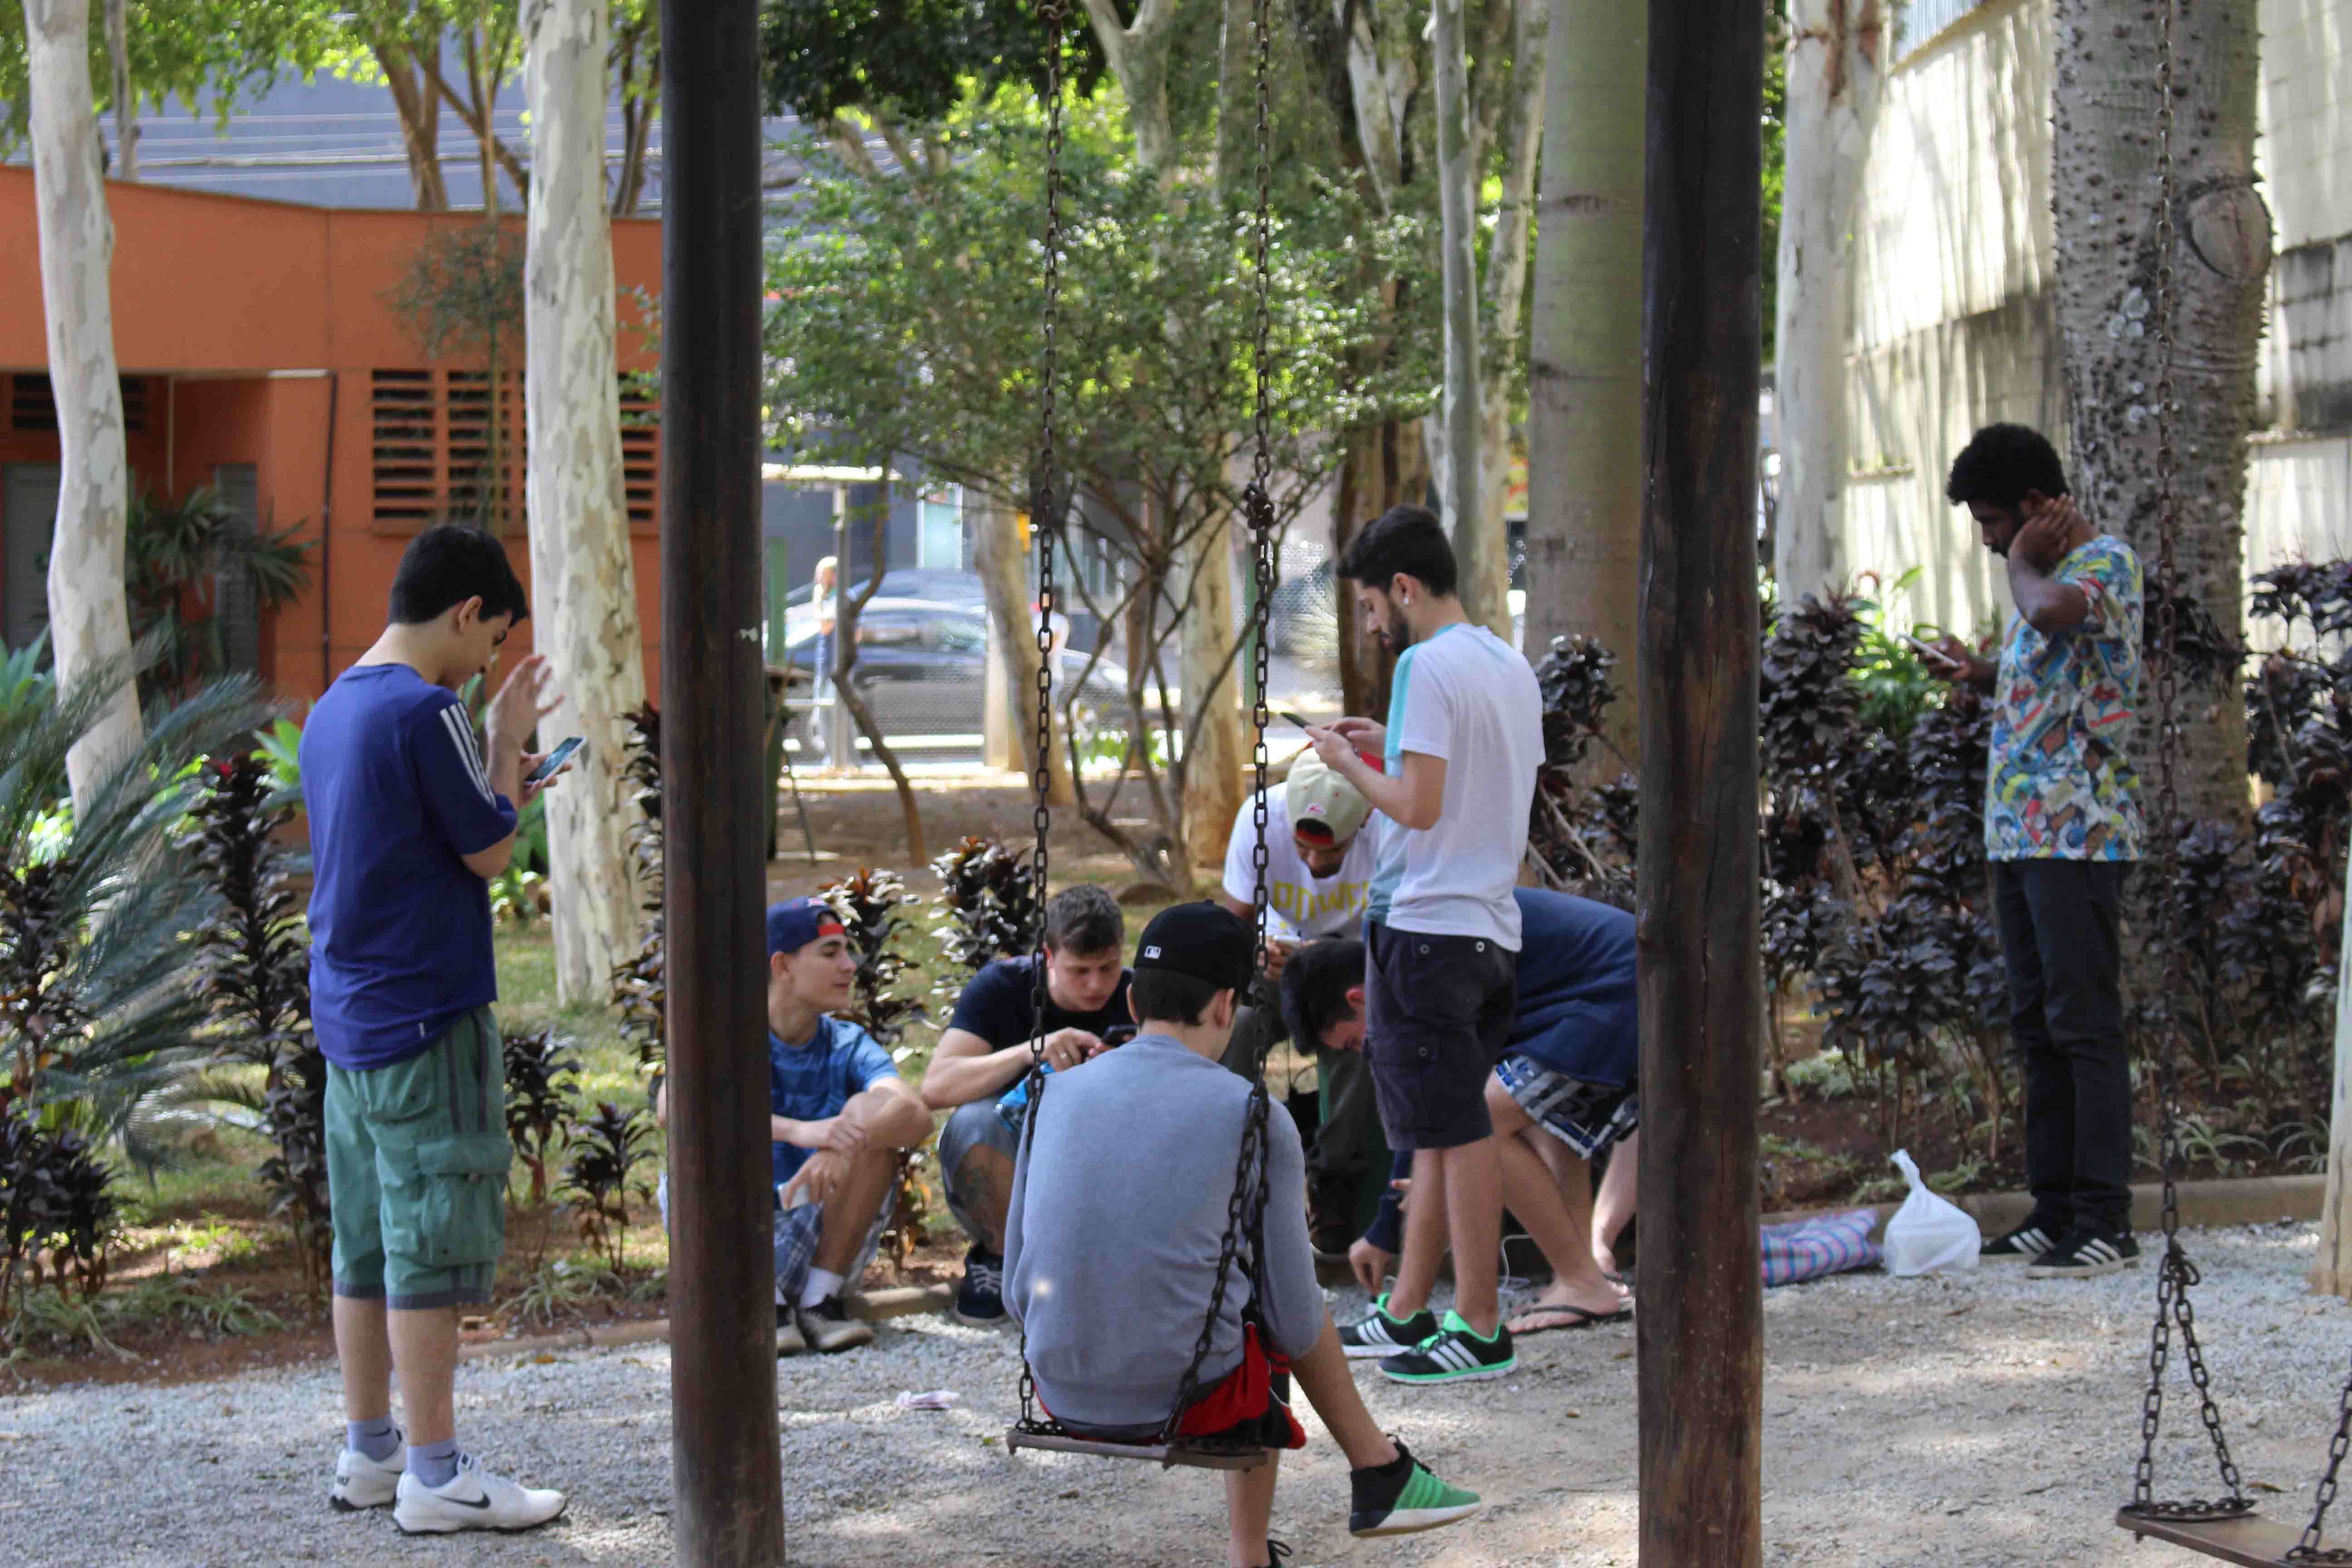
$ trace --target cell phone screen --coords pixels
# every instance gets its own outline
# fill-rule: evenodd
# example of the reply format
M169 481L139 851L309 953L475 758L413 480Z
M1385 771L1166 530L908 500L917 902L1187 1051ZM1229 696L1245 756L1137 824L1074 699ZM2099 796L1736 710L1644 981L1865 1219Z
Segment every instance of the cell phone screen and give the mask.
M1276 710L1276 716L1300 729L1309 728L1309 721L1303 717L1293 711L1286 710Z
M568 763L584 746L584 738L576 736L564 741L525 777L524 784L536 784L550 778Z

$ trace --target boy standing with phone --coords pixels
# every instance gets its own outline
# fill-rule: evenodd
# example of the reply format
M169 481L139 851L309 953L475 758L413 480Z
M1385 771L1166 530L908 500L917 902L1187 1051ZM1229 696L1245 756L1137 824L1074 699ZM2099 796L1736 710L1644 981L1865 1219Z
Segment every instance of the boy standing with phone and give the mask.
M563 1511L562 1492L526 1488L482 1468L457 1444L453 1405L460 1307L487 1302L502 1247L509 1144L504 1124L502 1039L490 1010L497 990L488 883L510 863L519 808L544 785L525 785L526 740L549 712L547 663L535 654L518 664L488 705L485 740L478 743L459 690L488 668L528 608L523 591L497 538L467 528L433 527L415 536L393 582L388 627L313 707L299 748L316 878L310 903L312 1019L328 1068L325 1131L332 1226L333 1325L344 1390L348 1434L329 1500L344 1511L390 1506L404 1533L533 1529ZM405 1436L390 1416L390 1384L396 1368L406 1422Z
M1415 1191L1444 1197L1409 1209L1400 1283L1425 1297L1451 1235L1457 1304L1427 1337L1412 1336L1381 1307L1341 1334L1351 1350L1391 1349L1381 1370L1400 1382L1444 1383L1502 1376L1517 1366L1509 1332L1499 1319L1500 1179L1486 1094L1486 1079L1508 1045L1521 919L1512 894L1526 851L1528 816L1542 751L1542 703L1533 669L1511 645L1467 619L1456 593L1457 565L1439 520L1423 508L1396 507L1367 527L1341 559L1339 574L1353 582L1364 620L1397 655L1388 725L1351 718L1310 731L1318 756L1402 830L1389 834L1372 882L1365 921L1368 1056L1390 1148L1412 1152ZM1381 749L1386 768L1374 769L1356 751L1360 744Z

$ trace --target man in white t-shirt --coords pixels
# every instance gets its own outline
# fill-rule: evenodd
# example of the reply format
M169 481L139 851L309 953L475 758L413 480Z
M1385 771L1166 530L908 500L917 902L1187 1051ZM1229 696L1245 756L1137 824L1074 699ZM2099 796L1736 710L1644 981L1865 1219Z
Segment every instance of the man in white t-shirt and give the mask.
M1467 619L1455 592L1456 563L1439 520L1422 508L1396 507L1367 526L1341 558L1339 574L1354 583L1363 619L1397 655L1387 726L1354 717L1310 731L1318 754L1399 828L1385 842L1367 901L1366 1044L1384 1128L1392 1149L1412 1151L1415 1190L1445 1194L1442 1212L1426 1204L1409 1207L1399 1286L1409 1296L1433 1283L1451 1231L1457 1300L1434 1336L1381 1362L1382 1372L1396 1382L1447 1383L1507 1375L1517 1360L1497 1298L1502 1198L1485 1083L1507 1046L1522 928L1513 892L1526 852L1528 816L1542 750L1542 703L1533 669L1513 646ZM1380 748L1386 767L1374 769L1358 748Z
M1235 1024L1223 1061L1243 1076L1286 1035L1277 993L1285 962L1300 943L1358 936L1381 849L1393 825L1375 816L1361 794L1309 751L1295 759L1284 784L1267 790L1268 960ZM1391 1155L1381 1132L1370 1072L1360 1053L1307 1047L1317 1058L1319 1126L1307 1162L1311 1239L1318 1254L1343 1257L1386 1191ZM1239 809L1228 841L1220 901L1245 921L1255 918L1255 794Z

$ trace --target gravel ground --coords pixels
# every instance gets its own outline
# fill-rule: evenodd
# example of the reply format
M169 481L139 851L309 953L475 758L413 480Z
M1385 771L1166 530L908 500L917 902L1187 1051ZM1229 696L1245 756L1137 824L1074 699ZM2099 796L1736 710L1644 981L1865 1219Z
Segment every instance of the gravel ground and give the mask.
M2129 1484L2154 1276L2147 1267L2092 1283L2028 1282L2015 1267L1924 1281L1857 1275L1767 1293L1765 1562L1775 1564L1980 1568L2016 1564L2187 1564L2187 1555L2117 1533L2109 1518ZM383 1515L338 1516L322 1500L340 1430L334 1369L320 1364L169 1389L90 1387L0 1396L0 1537L11 1563L170 1564L668 1563L668 1348L657 1344L467 1366L457 1390L462 1434L499 1468L572 1492L569 1517L535 1535L455 1542L404 1540ZM1007 1458L1000 1436L1016 1402L1011 1338L927 1318L886 1325L874 1348L781 1368L789 1552L793 1563L1202 1565L1222 1562L1222 1507L1213 1477L1067 1457ZM1363 1375L1372 1410L1444 1474L1484 1492L1491 1507L1476 1524L1403 1541L1357 1543L1344 1533L1344 1465L1311 1417L1306 1455L1286 1460L1276 1533L1297 1546L1297 1564L1633 1564L1635 1554L1634 1373L1630 1327L1527 1339L1514 1379L1454 1390L1411 1391ZM2206 1276L2199 1313L2244 1474L2272 1517L2303 1517L2333 1424L2352 1331L2352 1306L2304 1293L2315 1227L2285 1225L2204 1234L2191 1243ZM2165 1447L2179 1492L2210 1492L2189 1405ZM960 1390L962 1405L944 1414L898 1410L898 1391ZM1342 1318L1360 1306L1349 1291L1333 1299Z

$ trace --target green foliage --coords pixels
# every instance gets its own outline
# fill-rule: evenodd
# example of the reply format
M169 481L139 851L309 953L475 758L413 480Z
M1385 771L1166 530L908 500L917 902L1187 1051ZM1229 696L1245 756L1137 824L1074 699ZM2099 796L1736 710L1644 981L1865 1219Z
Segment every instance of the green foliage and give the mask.
M301 776L299 755L300 727L291 719L279 718L257 737L255 756L263 761L268 770L273 789L281 799L297 800L300 796Z
M532 1031L506 1031L502 1042L507 1129L516 1152L530 1173L530 1200L534 1205L543 1201L548 1194L547 1163L551 1151L566 1137L572 1120L572 1098L577 1088L581 1060L551 1025Z
M992 837L969 837L934 860L930 868L942 882L933 929L950 962L970 976L1001 957L1034 952L1043 927L1044 909L1035 886L1032 860ZM942 975L940 990L961 987Z
M621 1278L606 1261L557 1258L544 1264L528 1275L502 1311L519 1325L527 1327L553 1328L560 1322L575 1319L583 1309L603 1295L619 1292Z
M919 998L898 994L898 983L914 965L900 939L914 929L900 911L922 900L906 890L903 879L894 871L863 868L819 888L818 893L841 919L858 964L851 1005L837 1016L866 1029L886 1050L896 1046L911 1025L925 1018L926 1007Z
M217 608L189 615L192 596L216 606L218 582L240 579L251 592L257 613L267 615L292 602L310 586L310 544L294 537L300 524L280 531L245 531L212 487L198 487L175 506L156 507L142 491L129 508L125 541L125 580L131 633L150 660L142 671L142 696L179 695L228 670L229 654Z
M289 874L289 854L276 839L292 815L258 755L245 753L207 765L180 846L217 894L211 912L192 935L196 957L195 994L215 1026L215 1059L259 1067L264 1072L263 1124L276 1150L259 1173L271 1195L271 1213L289 1226L311 1290L324 1289L331 1239L324 1128L327 1065L311 1030L308 941Z
M559 1195L570 1205L583 1238L600 1252L615 1274L622 1270L628 1218L626 1205L635 1168L649 1158L649 1127L644 1108L634 1106L625 1110L612 1101L600 1102L593 1115L578 1123L571 1142L572 1155L564 1169L565 1184Z
M1008 81L1020 81L1041 99L1045 91L1045 33L1033 6L999 0L765 0L761 8L761 83L768 114L790 113L816 125L857 110L920 122L944 121L976 89L985 97ZM1066 79L1081 97L1091 96L1105 69L1094 32L1082 22L1063 29Z
M543 795L532 797L519 813L512 852L507 868L488 884L493 913L520 926L529 926L541 911L540 892L546 881L549 868L548 829Z

